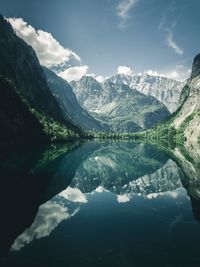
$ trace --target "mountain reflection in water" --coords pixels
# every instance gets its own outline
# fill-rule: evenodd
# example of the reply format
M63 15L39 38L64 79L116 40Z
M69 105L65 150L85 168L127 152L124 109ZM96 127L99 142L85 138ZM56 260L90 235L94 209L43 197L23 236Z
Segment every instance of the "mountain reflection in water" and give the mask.
M0 201L2 215L0 225L0 250L2 258L0 262L2 266L145 266L198 266L200 259L197 246L200 236L200 226L198 222L200 218L200 202L197 194L190 193L198 190L198 184L195 191L184 167L165 153L148 144L130 142L112 143L101 143L89 142L84 144L77 143L37 149L22 150L4 158L1 162L0 170L1 174Z

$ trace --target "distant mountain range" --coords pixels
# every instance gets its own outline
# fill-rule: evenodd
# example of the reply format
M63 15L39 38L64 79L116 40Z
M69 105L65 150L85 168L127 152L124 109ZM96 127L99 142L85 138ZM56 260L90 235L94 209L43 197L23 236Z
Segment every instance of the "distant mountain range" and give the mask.
M81 106L87 110L91 115L97 119L106 122L113 132L135 132L153 127L156 124L167 118L170 114L166 106L154 97L150 95L146 95L134 89L132 89L127 85L123 83L113 83L107 80L102 84L90 76L84 76L78 81L70 82Z
M140 75L133 75L131 76L122 74L118 74L111 77L106 80L115 84L126 84L132 89L138 90L140 92L148 96L148 95L152 96L156 98L166 106L171 113L173 113L178 108L180 95L185 82L181 82L171 79L165 77L149 75L148 73L144 73Z

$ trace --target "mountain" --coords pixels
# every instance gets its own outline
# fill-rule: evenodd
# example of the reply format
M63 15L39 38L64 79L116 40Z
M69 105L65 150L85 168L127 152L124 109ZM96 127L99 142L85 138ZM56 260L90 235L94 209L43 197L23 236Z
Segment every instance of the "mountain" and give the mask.
M98 109L101 105L102 107L101 100L103 93L103 89L101 84L95 79L89 76L83 76L80 80L71 82L72 87L76 95L77 99L81 106L85 108L87 110L93 112L98 112Z
M193 158L194 151L200 158L200 100L200 54L194 58L192 69L192 72L190 78L187 83L183 89L181 96L182 105L174 117L171 124L176 130L184 135L185 139L184 145L186 149L190 154L191 157Z
M61 109L66 115L67 118L68 116L72 122L80 127L85 130L96 130L100 131L105 129L106 125L101 125L101 123L93 118L86 110L82 108L78 102L71 86L68 82L63 79L55 74L54 72L45 67L43 67L44 72L47 80L48 85L52 93L57 100L60 105ZM107 127L109 130L108 125Z
M14 87L7 81L0 75L0 130L1 128L0 135L0 144L6 144L10 143L15 144L18 140L24 143L30 140L37 142L40 140L44 142L46 138L45 137L42 127L37 118L31 113L29 109L22 101L20 97L16 92Z
M179 104L179 98L183 87L185 83L164 77L158 76L153 76L146 73L144 73L140 75L134 75L130 76L122 74L118 74L111 77L106 80L108 81L117 84L124 84L128 85L131 89L135 89L144 94L153 96L156 98L166 106L171 113L172 113L178 108Z
M9 94L14 98L16 93L21 100L21 105L25 105L24 109L29 109L29 112L32 112L37 119L46 135L49 135L51 140L57 138L57 134L61 139L61 133L74 135L72 132L79 134L81 133L80 128L73 124L69 117L64 114L59 104L49 88L42 68L39 63L38 59L34 50L29 45L16 35L9 22L0 15L0 74L3 80L9 81L10 85L14 90L9 90ZM8 106L4 110L0 109L3 115L10 111ZM13 120L18 121L17 115L16 117L6 124L11 126ZM2 90L6 88L5 82L1 82ZM13 132L13 126L9 129ZM21 118L24 116L20 114ZM1 94L4 94L3 90ZM24 127L26 127L23 123ZM23 131L22 127L21 131Z
M169 112L165 106L155 98L151 96L147 96L135 90L124 84L116 84L106 81L102 84L98 82L93 78L89 76L84 76L78 81L73 81L71 84L79 102L81 106L91 113L94 117L108 124L113 131L118 132L135 132L153 127L157 123L162 121L169 116Z

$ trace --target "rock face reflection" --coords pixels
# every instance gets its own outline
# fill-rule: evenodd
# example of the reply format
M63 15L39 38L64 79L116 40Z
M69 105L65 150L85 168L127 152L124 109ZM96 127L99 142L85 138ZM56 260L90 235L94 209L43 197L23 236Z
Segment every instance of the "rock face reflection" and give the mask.
M182 183L183 185L186 189L191 201L194 218L200 222L200 165L199 148L197 147L192 146L185 148L186 147L181 147L175 148L173 152L174 158L179 165L180 165L182 170L184 174L182 177Z
M125 143L118 144L118 143L102 145L91 154L82 162L77 170L74 178L71 184L72 187L76 187L85 193L90 193L100 186L106 189L119 195L127 193L140 194L144 196L149 194L174 190L181 186L180 176L182 172L175 162L170 159L165 153L161 153L153 147L147 144Z

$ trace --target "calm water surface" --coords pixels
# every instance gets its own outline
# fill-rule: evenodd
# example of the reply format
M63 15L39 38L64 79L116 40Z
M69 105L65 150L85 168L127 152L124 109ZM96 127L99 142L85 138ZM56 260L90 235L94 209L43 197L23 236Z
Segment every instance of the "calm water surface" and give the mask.
M15 266L26 267L37 266L46 267L50 266L89 267L108 266L112 267L147 266L200 266L200 204L198 199L191 196L187 191L190 177L186 177L178 164L166 154L149 145L140 143L107 143L101 144L92 142L83 144L75 144L17 151L10 156L2 157L0 165L0 206L1 210L0 231L0 266Z

